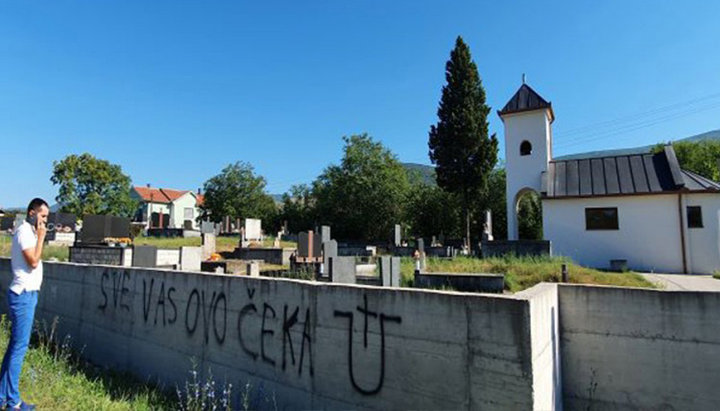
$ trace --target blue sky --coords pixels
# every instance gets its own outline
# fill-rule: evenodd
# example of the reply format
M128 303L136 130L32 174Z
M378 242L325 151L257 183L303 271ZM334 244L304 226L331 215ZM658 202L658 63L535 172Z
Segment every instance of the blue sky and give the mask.
M120 165L136 184L194 190L232 161L249 161L267 180L269 193L283 193L291 184L310 183L328 164L340 161L343 135L367 132L390 148L402 161L428 164L426 133L435 120L447 60L457 35L462 35L471 48L491 105L490 130L502 136L502 124L494 113L514 94L526 72L529 84L554 105L555 155L600 149L628 147L669 140L720 128L720 2L663 2L506 2L328 1L324 2L156 1L87 1L0 2L0 207L22 206L38 194L53 201L57 190L49 181L53 162L69 154L87 152Z

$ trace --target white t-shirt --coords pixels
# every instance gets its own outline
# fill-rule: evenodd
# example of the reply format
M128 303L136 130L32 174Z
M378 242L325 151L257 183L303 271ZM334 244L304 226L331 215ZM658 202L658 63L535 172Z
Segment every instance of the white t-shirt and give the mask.
M37 243L37 236L31 225L25 220L15 231L13 238L11 254L11 264L14 277L9 289L18 295L25 291L39 291L42 282L43 272L43 264L41 260L37 267L33 269L29 266L21 251L34 248Z

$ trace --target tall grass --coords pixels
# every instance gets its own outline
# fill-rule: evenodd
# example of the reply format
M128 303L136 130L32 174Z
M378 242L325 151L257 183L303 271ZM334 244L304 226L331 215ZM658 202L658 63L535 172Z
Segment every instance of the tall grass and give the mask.
M567 257L525 257L507 256L500 258L490 258L484 259L465 257L458 257L451 259L428 258L426 268L427 272L468 273L496 273L505 275L505 290L512 292L521 291L542 282L561 282L561 264L567 264L570 283L607 285L655 288L656 286L638 274L630 272L624 273L610 273L576 265ZM415 263L412 258L403 258L401 267L402 279L402 284L408 286L412 285Z
M71 342L69 338L59 339L54 334L55 324L49 327L40 327L34 337L26 356L20 381L20 391L25 401L36 404L39 409L54 410L141 410L172 409L176 408L168 395L152 385L140 382L127 374L105 370L82 361L71 349ZM0 352L5 353L10 334L9 324L4 314L0 320Z

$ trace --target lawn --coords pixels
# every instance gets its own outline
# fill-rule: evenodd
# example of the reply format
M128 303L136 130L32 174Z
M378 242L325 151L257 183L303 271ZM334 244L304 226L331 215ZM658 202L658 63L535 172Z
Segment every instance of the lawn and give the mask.
M201 246L202 241L200 237L183 238L146 237L142 236L134 239L133 245L151 245L166 249L179 248L182 246ZM57 259L59 261L68 261L69 255L68 247L64 246L51 246L45 245L43 252L43 260ZM238 237L218 236L216 239L216 248L218 252L232 252L238 245ZM10 257L12 237L5 232L0 235L0 257ZM281 246L287 248L296 248L297 244L294 242L281 241ZM274 238L266 238L262 245L265 247L272 247L274 242Z
M43 249L42 260L50 260L55 259L59 261L68 261L69 255L68 247L64 246L50 246L46 245ZM10 257L11 253L11 249L12 237L6 233L2 233L0 236L0 257Z
M201 246L202 242L201 237L183 238L146 237L143 236L134 238L133 245L151 245L166 249L171 248L179 248L182 246ZM235 236L216 236L216 248L218 252L229 252L234 250L239 244L239 237ZM272 247L274 242L274 237L267 237L262 244L263 247ZM294 242L281 241L280 246L286 248L296 248L297 244Z
M510 292L517 292L531 287L541 282L559 282L561 278L561 267L563 263L567 264L570 283L656 288L654 284L648 281L638 274L632 272L618 273L600 271L575 264L568 258L562 257L513 257L481 259L465 257L459 257L452 259L446 259L428 258L426 270L430 272L471 273L500 273L505 274L505 289ZM411 287L413 280L415 261L411 258L403 258L401 267L402 285Z

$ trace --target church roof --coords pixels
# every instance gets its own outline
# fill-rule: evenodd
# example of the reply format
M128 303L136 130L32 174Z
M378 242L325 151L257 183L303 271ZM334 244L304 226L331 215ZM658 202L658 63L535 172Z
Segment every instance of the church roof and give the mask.
M544 99L528 85L523 83L519 89L507 103L502 110L498 111L498 115L502 116L507 114L544 109L548 109L550 112L551 121L554 120L554 114L552 109L551 102L549 102Z
M668 144L662 152L655 154L645 154L610 156L606 157L551 161L547 172L543 174L543 185L542 192L543 198L563 198L632 195L661 194L684 192L720 192L720 184L691 172L681 169L672 146Z

